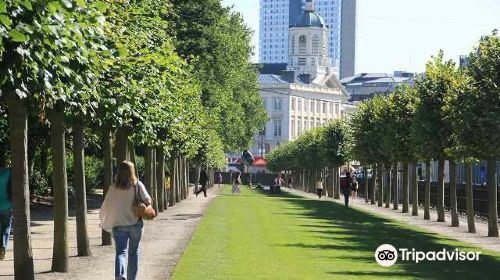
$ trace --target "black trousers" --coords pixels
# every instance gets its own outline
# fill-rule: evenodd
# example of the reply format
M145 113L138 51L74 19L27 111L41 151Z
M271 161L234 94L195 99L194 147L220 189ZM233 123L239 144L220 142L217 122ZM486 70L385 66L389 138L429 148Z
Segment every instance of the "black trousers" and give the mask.
M343 190L343 193L345 201L345 206L348 206L349 204L349 197L351 192L350 188L347 188Z
M207 197L207 195L206 182L205 184L201 184L201 188L195 193L197 195L202 192L204 193L204 197Z

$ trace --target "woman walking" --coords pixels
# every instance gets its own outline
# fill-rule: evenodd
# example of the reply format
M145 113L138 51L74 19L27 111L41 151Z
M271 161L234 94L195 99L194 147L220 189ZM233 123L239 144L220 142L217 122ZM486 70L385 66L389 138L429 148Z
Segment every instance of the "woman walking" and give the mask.
M324 187L323 184L323 178L321 177L320 176L317 182L316 181L316 186L317 194L319 198L320 199L321 199Z
M115 270L115 280L135 280L137 275L138 267L138 257L139 247L143 231L143 223L142 218L138 217L134 209L137 202L141 202L147 205L151 205L152 200L143 183L137 179L134 164L129 161L124 161L118 167L115 183L110 188L106 196L100 211L101 227L105 230L112 233L116 247ZM127 269L125 272L125 265L127 262ZM127 252L128 254L128 263L127 260Z
M215 177L215 184L217 184L219 189L221 188L221 185L223 181L223 178L221 172L217 172L216 176Z
M241 172L238 172L237 175L236 180L235 178L234 184L232 188L232 192L233 194L236 193L240 194L241 193L240 188L240 187L242 183L241 176Z
M0 167L0 239L0 260L4 260L10 234L12 222L12 209L11 186L11 173L10 169L4 167Z

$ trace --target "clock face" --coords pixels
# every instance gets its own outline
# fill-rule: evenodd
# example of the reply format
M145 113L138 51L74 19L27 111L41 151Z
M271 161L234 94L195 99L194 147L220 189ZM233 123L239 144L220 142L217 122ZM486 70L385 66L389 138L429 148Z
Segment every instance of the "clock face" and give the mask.
M306 39L307 38L303 35L299 37L299 42L301 43L305 43Z

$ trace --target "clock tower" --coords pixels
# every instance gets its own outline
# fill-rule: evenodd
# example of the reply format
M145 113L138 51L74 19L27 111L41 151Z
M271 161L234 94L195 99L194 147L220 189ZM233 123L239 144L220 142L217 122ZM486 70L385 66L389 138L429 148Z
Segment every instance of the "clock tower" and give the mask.
M296 77L307 76L309 81L313 81L317 78L327 76L331 71L328 54L328 29L323 18L319 14L315 12L313 0L306 0L305 10L291 23L289 30L289 58L287 70L294 71Z

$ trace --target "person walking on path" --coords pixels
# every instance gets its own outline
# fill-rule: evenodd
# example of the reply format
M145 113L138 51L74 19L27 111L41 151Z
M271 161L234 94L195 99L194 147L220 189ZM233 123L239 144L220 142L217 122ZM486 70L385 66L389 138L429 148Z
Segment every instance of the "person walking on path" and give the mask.
M0 260L4 260L10 234L12 223L12 205L11 182L11 172L10 168L0 167L0 235L1 239L0 250Z
M238 172L232 188L232 192L233 194L236 193L241 194L240 187L242 183L241 176L241 172Z
M324 187L323 184L323 178L321 177L319 177L317 182L316 183L316 188L317 194L319 198L320 199L321 199L323 192Z
M223 181L222 173L221 172L217 172L216 176L215 177L215 182L218 186L219 190L221 187L221 185Z
M346 177L341 180L341 189L344 196L345 204L346 207L350 206L349 205L349 197L351 192L352 186L352 177L350 172L348 170L346 173Z
M352 194L351 194L354 201L357 197L359 184L358 183L356 176L353 175L352 178Z
M200 173L200 177L199 182L201 186L201 188L196 192L195 193L196 196L198 196L198 194L202 192L204 193L204 197L207 197L207 187L208 177L207 173L205 169L202 169Z
M129 161L124 161L118 167L115 183L109 190L102 205L100 212L101 227L105 230L113 234L116 248L115 269L115 280L135 280L137 275L138 267L138 255L140 242L143 234L144 228L142 218L138 217L134 209L134 205L139 201L148 206L152 203L151 197L148 193L143 183L137 179L134 164ZM127 262L127 269L125 273L125 265ZM127 252L128 254L128 263L127 260Z

